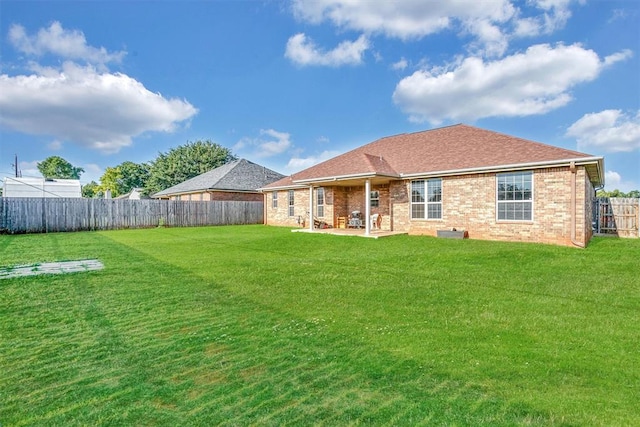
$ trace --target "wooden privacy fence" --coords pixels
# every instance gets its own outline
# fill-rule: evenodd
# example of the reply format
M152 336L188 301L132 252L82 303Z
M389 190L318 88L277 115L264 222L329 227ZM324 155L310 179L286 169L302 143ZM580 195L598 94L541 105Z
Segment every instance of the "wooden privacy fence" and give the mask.
M640 237L640 199L636 198L612 198L603 197L595 199L593 212L594 216L593 227L595 233L602 234L614 234L620 237Z
M145 228L159 226L182 227L216 225L263 224L263 202L231 201L189 201L64 198L0 198L0 233L31 233Z

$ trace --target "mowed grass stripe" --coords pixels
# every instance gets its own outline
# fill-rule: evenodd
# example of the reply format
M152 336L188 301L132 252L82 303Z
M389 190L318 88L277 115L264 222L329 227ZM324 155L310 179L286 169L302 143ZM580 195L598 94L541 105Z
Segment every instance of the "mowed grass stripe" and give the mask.
M0 408L0 419L9 424L42 418L42 425L150 424L289 425L419 425L432 424L483 425L632 424L638 418L632 398L639 377L633 343L638 329L638 300L630 297L623 310L615 310L619 296L638 288L633 276L627 273L640 253L636 245L617 241L597 243L585 251L489 242L450 242L426 238L392 238L375 241L306 235L262 227L221 227L215 228L143 230L30 237L10 235L11 244L0 245L1 257L12 247L10 258L17 260L16 250L44 259L85 256L102 259L106 270L57 280L0 284L1 296L11 295L10 304L0 300L0 333L10 341L0 348L2 360L10 359L18 372L0 375L0 389L15 397L11 405ZM41 394L26 394L16 383L39 386L31 377L30 364L38 367L37 375L47 379ZM95 397L101 404L73 407L72 400L89 402ZM604 256L621 245L625 250L613 257ZM609 399L610 404L601 408L593 403ZM608 285L600 288L596 282L606 277ZM27 314L27 327L16 320ZM23 411L32 406L35 418Z

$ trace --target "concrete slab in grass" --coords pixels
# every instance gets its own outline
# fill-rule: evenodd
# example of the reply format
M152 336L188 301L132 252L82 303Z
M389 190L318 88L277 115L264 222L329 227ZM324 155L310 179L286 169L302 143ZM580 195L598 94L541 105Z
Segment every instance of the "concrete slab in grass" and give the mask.
M99 270L103 269L104 265L97 259L88 259L90 260L67 261L61 262L39 263L35 264L10 267L4 267L0 268L0 279L30 276L45 274L61 274Z

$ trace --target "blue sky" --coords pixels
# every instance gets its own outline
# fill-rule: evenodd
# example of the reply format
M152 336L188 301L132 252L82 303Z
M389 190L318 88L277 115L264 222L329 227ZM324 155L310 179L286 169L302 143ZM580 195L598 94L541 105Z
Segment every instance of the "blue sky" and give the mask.
M38 176L36 163L56 154L85 169L81 182L98 181L106 168L127 161L142 163L187 142L206 138L231 149L236 154L287 175L384 136L465 123L606 158L606 189L640 189L640 1L507 0L442 2L428 1L349 1L345 0L283 1L0 1L0 177L12 176L15 154L23 176Z

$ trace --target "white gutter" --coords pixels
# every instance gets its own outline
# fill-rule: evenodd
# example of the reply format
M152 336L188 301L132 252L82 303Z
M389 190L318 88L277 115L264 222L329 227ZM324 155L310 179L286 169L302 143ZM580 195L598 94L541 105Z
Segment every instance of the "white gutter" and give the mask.
M292 181L295 183L307 183L320 182L341 181L355 179L369 178L373 178L377 176L381 176L388 177L397 178L401 177L398 175L378 174L374 172L367 172L363 173L353 174L347 175L331 176L325 177L308 179L296 180Z
M552 161L536 162L523 163L493 166L470 168L448 170L444 171L426 172L406 174L400 174L400 177L408 179L418 177L458 175L500 171L511 170L519 170L535 168L542 168L552 166L570 166L573 162L575 165L598 164L598 176L604 181L604 177L600 165L604 157L595 157L556 160Z

